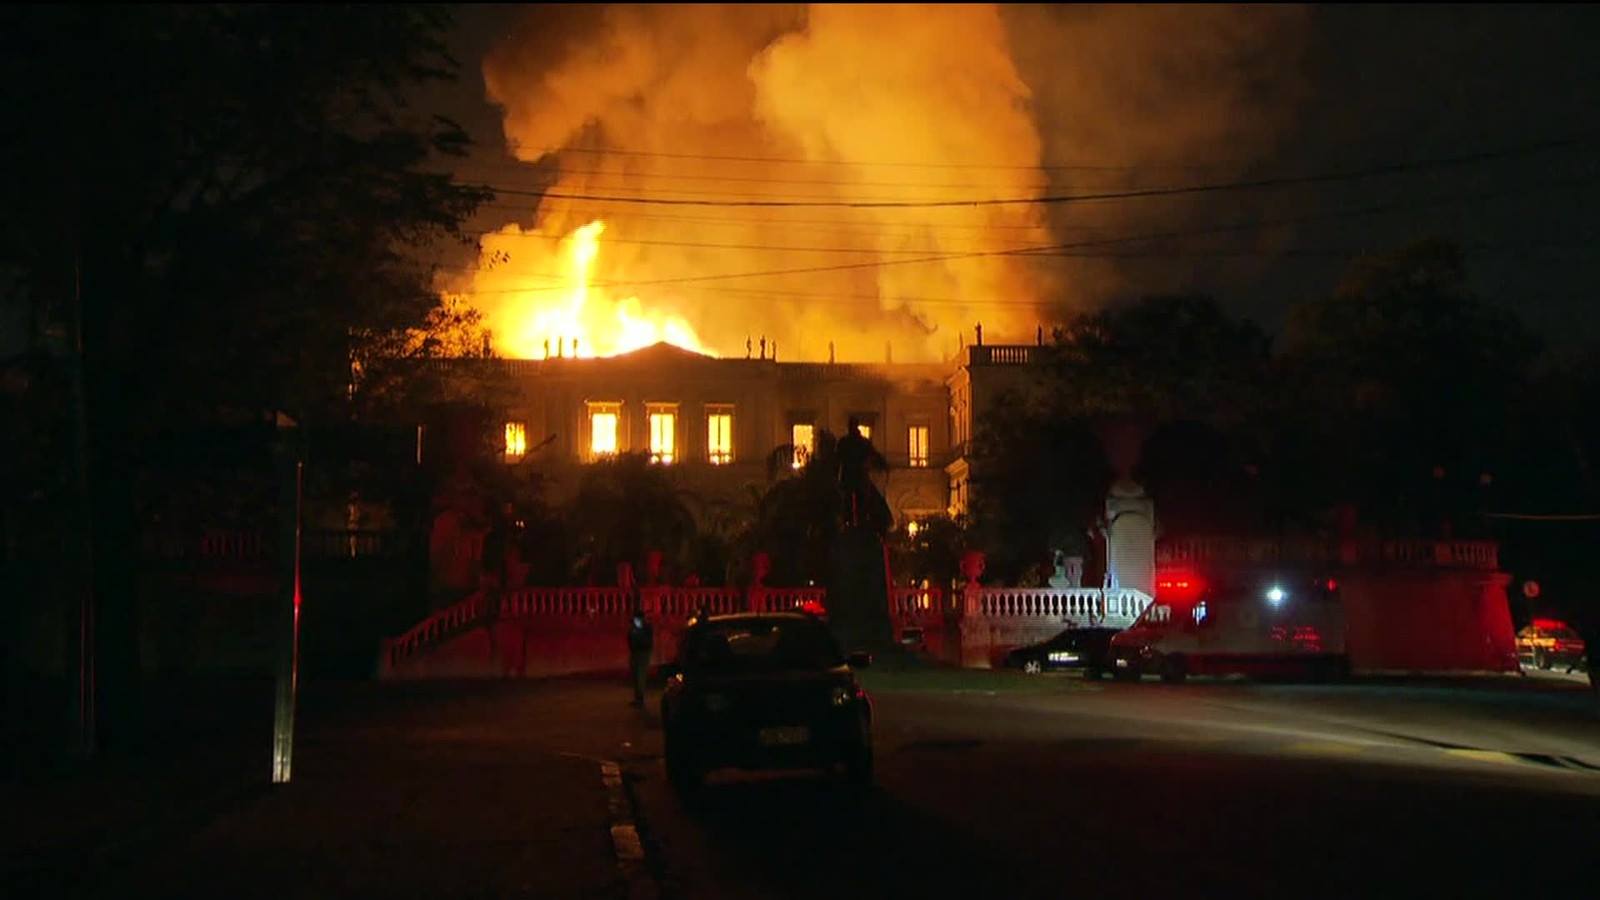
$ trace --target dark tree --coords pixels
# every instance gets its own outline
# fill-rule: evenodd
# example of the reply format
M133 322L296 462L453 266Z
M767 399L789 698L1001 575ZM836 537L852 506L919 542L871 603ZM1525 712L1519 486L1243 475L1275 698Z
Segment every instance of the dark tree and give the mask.
M583 472L576 495L565 507L563 518L570 529L586 577L593 583L610 584L619 562L629 562L642 580L645 556L648 551L659 551L674 569L681 570L688 566L697 526L686 500L663 467L651 463L647 453L630 453L590 465Z
M1007 402L997 403L978 429L973 450L973 530L999 578L1017 578L1048 561L1051 548L1083 553L1117 464L1130 465L1156 499L1159 522L1170 502L1180 525L1198 530L1219 529L1254 516L1246 504L1223 517L1213 514L1236 501L1233 492L1245 462L1255 454L1270 343L1259 327L1229 317L1211 297L1185 295L1149 297L1134 304L1080 315L1055 331L1040 384ZM1142 460L1110 460L1104 438L1114 429L1147 436Z
M821 582L827 573L832 542L844 523L844 496L840 489L838 475L837 441L828 430L817 429L812 452L798 469L792 468L795 447L779 446L768 457L769 486L758 501L756 521L751 545L772 555L771 584L804 584L810 581Z
M465 147L465 135L453 124L407 108L404 93L419 83L452 77L456 67L441 42L448 14L437 7L345 7L211 6L13 6L0 13L0 83L6 115L0 157L13 177L0 237L7 305L26 307L40 334L58 333L69 350L80 336L95 568L100 613L103 686L136 684L138 613L133 591L138 481L157 435L194 423L252 423L281 410L302 423L345 417L383 357L435 353L471 326L471 315L442 306L431 288L431 257L444 242L465 240L460 224L486 196L426 166Z
M920 583L925 580L931 585L949 590L957 581L961 556L967 548L969 537L962 523L947 517L939 516L919 522L914 536L907 528L899 528L891 533L887 542L890 551L892 574L897 584Z
M1461 529L1478 510L1483 475L1493 476L1507 456L1507 428L1539 347L1512 313L1470 293L1459 249L1445 242L1423 242L1389 254L1355 261L1333 294L1300 304L1292 312L1282 345L1276 402L1279 437L1271 485L1292 506L1310 510L1340 502L1355 502L1365 520L1402 532L1433 533L1446 518Z
M1037 412L1018 402L1000 402L977 430L972 451L971 533L975 544L988 553L987 577L1001 583L1020 583L1028 572L1046 564L1054 548L1085 553L1089 545L1089 531L1099 515L1111 473L1098 438L1083 419Z

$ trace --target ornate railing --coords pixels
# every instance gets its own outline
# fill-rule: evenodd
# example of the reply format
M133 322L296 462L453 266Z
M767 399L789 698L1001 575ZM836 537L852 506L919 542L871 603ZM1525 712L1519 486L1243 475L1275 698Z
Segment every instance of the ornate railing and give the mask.
M384 640L382 648L382 660L387 671L392 671L407 659L434 646L458 632L477 623L485 617L487 610L485 596L480 591L455 604L436 611L400 636Z
M262 564L270 562L275 552L275 547L262 531L237 529L196 531L154 531L143 534L141 544L145 558L175 562ZM389 530L306 529L302 533L302 554L307 559L357 559L390 558L396 556L404 546L400 532Z
M1104 600L1104 622L1130 624L1142 614L1152 601L1150 596L1140 591L1127 589L1108 592Z
M913 621L942 619L946 612L944 591L939 587L890 587L890 618L897 621Z
M386 530L370 530L308 530L302 534L302 550L305 556L315 559L357 559L390 558L397 556L403 547L399 532Z
M632 612L633 599L628 591L619 587L526 587L507 591L499 602L499 615L503 618L527 618L539 616L593 617L625 617Z
M678 587L641 588L641 603L645 610L667 619L685 619L703 609L714 615L736 612L744 609L744 597L741 589L730 587L700 587L696 588Z
M826 589L819 587L787 587L785 588L753 588L751 592L752 608L757 611L776 612L796 610L809 601L826 607Z
M969 347L969 365L1028 365L1043 359L1043 348L1036 345L974 345Z
M512 621L543 620L578 627L589 621L622 630L625 618L634 610L635 592L621 587L525 587L509 591L496 600L492 592L480 591L454 605L435 612L402 635L383 642L381 659L385 674L391 674L406 661L474 626L498 620ZM1140 615L1151 598L1136 590L977 587L967 589L964 602L967 617L995 620L1015 620L1025 624L1067 623L1126 626ZM638 607L662 630L671 634L701 608L717 615L744 610L773 612L794 610L811 601L826 606L825 587L750 587L640 587L637 592ZM940 587L893 587L890 592L890 618L897 623L941 627L963 612Z
M993 619L1022 618L1067 620L1085 623L1128 624L1139 616L1151 599L1140 591L1128 589L1105 591L1095 588L1022 588L980 587L977 592L974 614Z

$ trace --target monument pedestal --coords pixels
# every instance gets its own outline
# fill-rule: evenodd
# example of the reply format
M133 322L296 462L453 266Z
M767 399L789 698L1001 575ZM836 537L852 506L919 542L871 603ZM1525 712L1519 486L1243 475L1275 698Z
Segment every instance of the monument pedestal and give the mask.
M829 576L827 586L827 604L830 627L845 652L864 650L875 653L885 653L896 647L892 624L889 619L889 586L884 545L878 536L863 527L846 527L834 540L831 548Z

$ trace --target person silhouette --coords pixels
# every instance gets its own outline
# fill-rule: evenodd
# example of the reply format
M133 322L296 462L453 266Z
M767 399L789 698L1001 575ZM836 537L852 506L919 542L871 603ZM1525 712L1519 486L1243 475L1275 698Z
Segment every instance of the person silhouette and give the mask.
M634 706L642 707L644 702L646 678L653 650L653 629L641 611L635 611L631 619L627 637L628 641L630 672L634 696L632 702Z

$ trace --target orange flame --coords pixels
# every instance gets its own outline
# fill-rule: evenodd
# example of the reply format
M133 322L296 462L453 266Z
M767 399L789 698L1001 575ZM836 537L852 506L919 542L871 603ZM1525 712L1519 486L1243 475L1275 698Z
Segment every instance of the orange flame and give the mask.
M511 302L502 304L489 321L497 351L512 357L529 358L614 356L664 342L699 353L713 355L700 341L694 329L680 316L645 308L637 297L614 298L591 281L601 249L600 238L606 227L602 220L594 220L561 237L558 254L564 273L565 289L560 292L516 282L517 287L499 288L503 274L493 265L482 266L473 274L473 292L512 293ZM525 254L528 246L511 238L548 237L534 232L524 233L513 224L484 238L484 255L491 259L498 253Z

